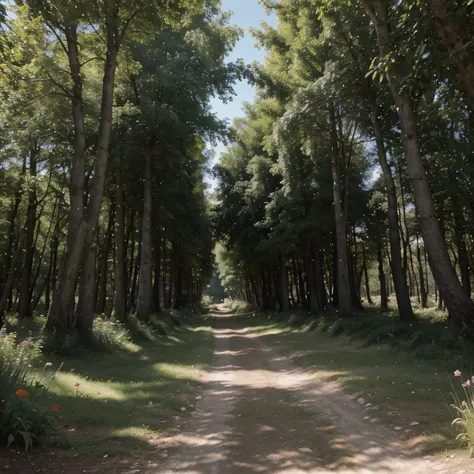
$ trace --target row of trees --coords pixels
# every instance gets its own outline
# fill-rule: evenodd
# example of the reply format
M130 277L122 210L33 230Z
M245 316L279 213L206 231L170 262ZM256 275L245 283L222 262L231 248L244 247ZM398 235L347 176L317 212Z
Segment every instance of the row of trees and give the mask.
M370 301L369 274L377 266L382 310L387 308L388 294L393 287L401 319L408 321L414 318L410 296L417 295L424 307L431 289L456 323L474 329L474 305L471 300L472 256L474 241L474 219L472 146L474 127L473 78L474 2L450 0L399 1L381 0L284 0L264 3L278 16L278 28L265 26L253 34L268 53L265 65L254 65L254 79L260 89L255 103L247 106L246 117L235 124L236 142L216 168L219 184L214 216L215 233L223 243L217 254L221 274L232 291L265 308L303 306L315 312L333 302L342 314L351 315L361 304L361 295Z
M213 116L208 103L214 95L226 100L233 94L232 85L242 74L241 65L224 62L241 31L228 25L228 15L222 13L218 0L149 1L135 0L66 1L58 0L20 0L3 19L1 35L1 85L0 124L1 193L0 326L6 311L18 311L20 318L30 318L36 309L48 313L47 330L78 330L84 339L91 337L94 314L111 313L121 322L133 311L141 321L148 321L150 314L162 306L178 308L198 301L213 272L212 239L203 177L209 157L205 143L227 136L226 125Z

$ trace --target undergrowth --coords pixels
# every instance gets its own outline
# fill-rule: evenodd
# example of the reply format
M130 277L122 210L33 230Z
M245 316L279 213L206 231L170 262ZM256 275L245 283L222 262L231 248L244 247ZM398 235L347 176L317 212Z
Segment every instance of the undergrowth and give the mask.
M362 341L364 346L387 344L394 350L409 351L417 357L427 359L450 359L454 357L460 357L466 361L474 361L472 354L472 342L467 340L461 328L427 311L417 313L417 318L411 322L404 322L399 319L396 312L381 313L370 309L363 312L357 313L352 317L341 318L336 311L329 311L315 317L304 311L297 311L289 313L270 313L265 315L266 318L306 331L319 331L333 337L344 335L354 340Z
M227 300L224 302L224 306L229 312L236 313L245 313L253 310L254 309L252 305L251 306L248 302L241 300Z
M65 367L83 362L88 366L93 355L102 352L101 360L109 355L114 360L121 360L129 355L138 359L141 365L148 356L140 355L147 347L147 352L156 346L159 351L160 343L169 346L171 340L175 340L177 331L185 332L192 320L200 310L198 306L179 311L169 310L152 316L148 325L139 321L131 315L126 323L119 323L104 316L99 316L95 318L93 339L84 343L75 332L50 333L43 330L46 320L44 316L39 315L27 320L20 320L14 315L7 316L5 325L0 332L0 446L18 446L29 450L42 444L45 438L54 437L59 440L56 429L57 422L62 415L63 405L71 402L69 395L64 397L64 381L76 376L69 369L63 374ZM73 407L83 395L84 382L75 381L72 385ZM64 370L59 374L60 367ZM51 370L54 365L56 371Z
M0 445L24 447L28 451L41 444L44 438L57 435L55 427L55 413L59 411L58 407L53 407L49 410L38 403L37 398L46 392L47 388L43 383L43 376L37 378L31 376L30 369L40 361L42 348L39 343L25 339L18 343L15 333L7 334L4 329L0 334ZM48 362L44 367L43 374L45 373L49 366Z
M81 341L77 332L58 332L50 333L42 330L46 322L46 317L42 315L36 315L31 319L20 321L16 315L7 315L5 329L7 333L14 333L17 343L27 338L31 343L37 344L43 354L50 354L62 358L80 358L92 352L99 353L110 353L116 350L133 350L135 345L148 341L152 341L158 336L166 336L172 333L174 328L186 325L194 317L202 312L200 305L179 310L165 310L157 314L152 315L149 323L141 322L131 314L124 324L113 320L104 315L97 316L94 321L93 338L87 342Z

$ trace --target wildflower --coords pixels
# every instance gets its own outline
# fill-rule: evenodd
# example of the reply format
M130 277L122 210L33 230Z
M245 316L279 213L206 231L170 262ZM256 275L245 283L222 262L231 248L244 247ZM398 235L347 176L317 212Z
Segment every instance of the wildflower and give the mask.
M15 394L16 394L17 397L28 397L29 393L29 392L23 389L18 389L20 390L17 390Z
M52 412L57 413L60 411L61 411L61 406L60 406L56 404L57 405L53 405L51 409Z
M25 346L30 344L30 342L26 340L23 340L20 344L20 345Z
M458 370L457 369L454 373L455 378L456 377L460 377L461 376L461 372Z
M73 386L78 387L80 386L80 383L77 383Z
M462 384L462 387L466 388L471 386L471 384L470 380L467 380L466 382Z
M51 367L53 364L51 362L47 362L45 365L45 367Z

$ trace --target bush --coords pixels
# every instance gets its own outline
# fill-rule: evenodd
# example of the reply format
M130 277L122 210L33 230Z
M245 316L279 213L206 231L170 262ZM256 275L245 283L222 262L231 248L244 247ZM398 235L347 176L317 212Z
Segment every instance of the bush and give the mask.
M42 379L35 381L28 373L30 366L39 360L41 352L41 344L25 340L17 344L15 333L8 334L4 331L0 333L0 445L9 446L13 444L24 447L26 451L40 445L43 437L56 436L55 423L55 413L61 409L58 405L54 406L50 412L38 406L36 398L47 389L42 384ZM44 366L43 374L49 365Z
M248 312L253 310L252 306L248 303L244 301L238 300L226 300L225 303L225 308L231 312L234 313L243 313Z
M98 349L102 348L106 350L111 350L114 348L124 348L130 341L130 335L125 325L116 321L103 317L95 318L94 325L94 338L98 346Z
M209 295L203 295L202 299L201 300L201 306L204 308L209 308L213 303L213 298Z

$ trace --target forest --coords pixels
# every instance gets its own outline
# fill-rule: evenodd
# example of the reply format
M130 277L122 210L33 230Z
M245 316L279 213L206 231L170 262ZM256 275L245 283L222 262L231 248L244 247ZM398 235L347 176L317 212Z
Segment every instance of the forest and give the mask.
M345 325L360 320L374 328L387 317L406 327L417 321L454 329L457 343L471 345L474 332L473 280L474 276L474 160L474 0L263 0L259 2L278 22L250 30L256 44L266 55L264 63L227 59L244 33L218 0L16 0L0 6L0 445L33 447L57 428L52 416L79 399L81 380L69 394L51 389L65 400L44 410L30 395L49 391L33 377L58 362L61 382L63 361L78 359L86 375L90 354L105 354L120 367L142 351L172 360L177 346L176 364L205 367L213 353L204 353L213 333L200 315L209 311L209 285L222 281L222 292L257 314L277 314L287 322L296 312L305 318L334 317ZM256 87L255 101L245 103L243 116L230 125L212 111L211 100L232 101L237 83L244 80ZM196 381L191 374L186 388L175 389L192 395ZM216 158L213 149L221 141L228 149ZM468 415L474 420L474 408L470 392ZM130 352L114 359L114 351Z
M94 314L107 314L124 323L132 310L140 321L148 321L151 312L158 312L161 306L179 308L199 301L213 271L212 242L203 176L209 158L205 143L227 136L226 126L209 111L208 102L214 94L226 100L232 93L232 83L241 73L239 64L224 64L224 58L240 33L212 3L168 8L146 2L100 2L96 12L88 12L88 1L67 7L68 2L21 2L4 20L2 43L2 209L2 239L0 325L6 312L16 311L20 319L29 319L36 310L48 315L46 330L78 330L84 340L92 336Z
M362 309L364 304L373 305L375 295L381 311L387 311L389 299L394 296L401 321L414 320L413 302L425 309L434 303L470 335L474 326L474 308L471 298L473 240L472 165L473 101L472 22L473 2L426 1L418 2L358 1L267 1L278 17L278 29L267 26L253 33L259 44L269 53L265 65L253 65L252 76L259 88L255 103L247 105L245 117L234 123L235 142L216 168L218 180L214 225L219 244L217 255L220 274L234 295L264 309L288 310L300 306L314 313L331 306L347 317Z

